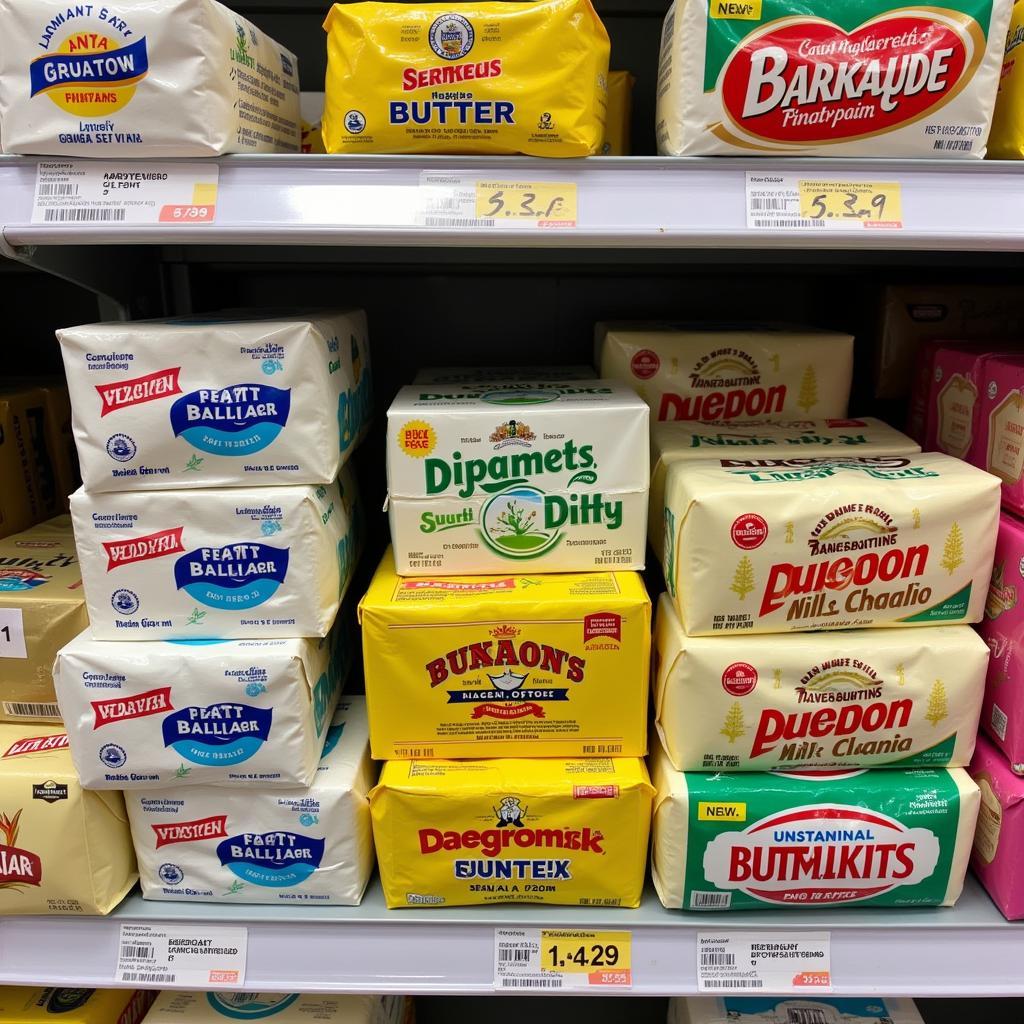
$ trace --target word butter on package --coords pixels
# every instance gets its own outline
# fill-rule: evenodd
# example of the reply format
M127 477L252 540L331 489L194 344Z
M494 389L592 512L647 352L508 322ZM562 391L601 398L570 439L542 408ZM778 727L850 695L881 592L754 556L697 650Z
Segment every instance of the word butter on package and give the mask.
M853 337L830 331L766 326L755 329L721 329L661 323L599 323L595 330L595 363L601 376L622 381L637 391L651 407L653 420L737 421L782 421L802 418L842 418L846 416L853 369Z
M226 1021L257 1021L272 1017L276 1024L306 1024L312 1020L326 1024L413 1024L411 1000L404 996L296 994L216 991L205 992L165 991L159 995L145 1019L145 1024L222 1024Z
M93 638L99 640L180 640L325 636L332 626L359 553L362 515L352 477L347 466L337 483L327 485L96 494L77 491L71 503Z
M670 999L667 1024L925 1024L912 999L898 998L827 998L808 993L786 997L767 996L749 997L695 997Z
M963 768L787 773L684 773L675 771L663 751L657 751L651 773L657 790L653 824L653 881L664 906L688 910L737 910L824 906L951 906L960 898L981 801L978 788Z
M979 622L985 605L999 515L999 480L946 454L928 453L908 456L735 459L675 463L669 471L666 493L665 577L688 635L798 631L876 626L908 626Z
M233 792L214 786L190 786L152 791L128 790L125 796L139 863L143 898L156 900L303 905L359 905L373 867L373 848L367 795L377 776L369 755L365 703L360 697L342 699L329 730L320 763L309 788L263 789L259 786Z
M760 634L744 639L742 646L722 637L686 637L668 595L661 596L655 633L655 714L659 734L674 768L685 771L855 768L893 766L967 766L973 753L988 662L988 647L969 626L938 626L925 630L852 630L839 635L827 632Z
M797 5L791 0L754 0L746 5L723 0L676 0L667 15L662 36L656 128L659 150L668 155L803 155L920 158L983 157L990 128L1012 0L951 0L943 6L909 8L875 0L817 0Z
M398 576L388 552L360 606L366 689L371 715L371 746L375 759L391 758L621 755L642 757L646 751L650 624L650 602L639 575L633 572L412 578Z
M340 632L337 627L328 638L146 643L94 641L85 632L60 651L53 671L76 770L84 786L93 789L157 788L168 785L203 784L273 787L308 786L313 779L341 687L341 654L334 648Z
M82 790L69 755L67 737L61 728L38 725L0 725L0 915L104 915L114 908L134 885L138 877L123 797L117 792L91 792Z
M372 391L365 313L352 311L301 316L226 312L202 317L128 323L102 323L58 331L72 397L74 430L86 489L95 492L167 488L224 487L332 482L367 428L371 417Z
M298 152L300 137L298 62L297 58L242 17L214 0L148 0L143 4L120 0L105 4L70 4L61 0L0 0L0 22L4 24L5 44L0 53L0 119L4 152L72 156L138 158L208 156L239 152Z
M374 835L384 893L388 908L450 906L513 902L573 905L637 907L644 882L653 790L641 758L591 758L574 760L532 758L453 761L388 761L370 798Z
M399 575L506 573L518 566L533 572L571 572L644 568L649 476L649 409L630 389L614 381L588 380L572 382L500 382L454 386L415 385L402 388L389 410L387 458L391 535Z

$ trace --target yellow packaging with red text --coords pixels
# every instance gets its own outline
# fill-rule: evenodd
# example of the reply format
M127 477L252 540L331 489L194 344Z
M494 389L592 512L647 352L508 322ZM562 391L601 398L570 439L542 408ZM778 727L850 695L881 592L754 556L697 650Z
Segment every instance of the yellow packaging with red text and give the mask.
M378 785L370 794L374 836L383 890L388 908L514 903L637 907L640 901L645 874L653 794L645 763L639 758L592 758L588 759L506 759L454 761L391 761L385 765Z
M1024 0L1018 0L1012 10L988 148L988 156L992 159L1024 159L1024 48Z
M447 4L362 3L334 5L327 16L328 58L323 135L328 153L386 153L523 154L556 157L578 157L599 153L604 140L610 43L606 31L589 0L541 0L537 2L494 2Z

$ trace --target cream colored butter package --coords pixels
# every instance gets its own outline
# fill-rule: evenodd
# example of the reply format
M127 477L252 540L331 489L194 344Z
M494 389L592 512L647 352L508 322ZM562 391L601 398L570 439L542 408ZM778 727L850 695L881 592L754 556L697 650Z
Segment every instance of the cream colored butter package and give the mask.
M640 576L633 572L408 578L398 576L389 550L360 605L366 690L370 714L372 755L378 759L610 755L643 756L647 750L647 717L651 606Z
M644 884L653 792L644 761L638 758L591 758L581 759L525 758L453 761L388 761L370 798L374 836L385 899L389 908L516 903L638 907Z
M55 694L52 667L56 652L87 626L88 620L81 574L70 516L57 517L23 532L0 540L0 720L15 722L30 720L61 721Z
M145 899L300 906L359 904L373 868L374 857L367 795L377 775L369 755L365 702L360 696L340 701L311 785L303 788L226 790L215 786L189 786L151 791L130 789L125 795Z
M105 4L71 4L58 0L0 0L0 20L4 27L4 45L0 51L0 131L4 152L104 158L202 157L233 153L297 152L299 147L299 79L297 57L216 0L148 0L143 4L120 0Z
M858 997L833 998L803 992L788 996L711 996L676 998L670 1000L667 1024L925 1024L913 1001L903 998Z
M852 419L798 420L776 423L753 423L735 422L711 424L687 422L656 422L651 425L651 481L648 540L659 559L663 554L665 484L669 466L678 461L717 458L727 454L783 455L787 453L823 457L833 452L852 453L869 456L912 454L921 451L919 444L875 417Z
M64 729L52 726L0 724L0 915L102 915L112 911L134 885L138 877L123 797L117 792L93 792L82 790L74 770Z
M968 766L974 750L989 658L988 646L969 625L939 626L926 630L852 630L839 634L818 632L754 635L740 642L722 637L686 637L667 594L659 602L655 636L655 718L659 736L675 769L686 771L745 771L897 767Z
M979 622L984 610L998 524L999 479L942 453L901 456L737 459L676 463L670 468L666 488L664 574L686 632L694 636Z
M990 128L1012 0L944 0L942 6L904 7L886 0L760 0L736 7L727 0L675 0L664 22L659 69L656 133L660 152L673 156L722 155L753 157L787 154L824 157L983 158Z
M91 492L210 487L270 486L331 483L368 428L372 413L372 391L366 317L360 310L305 314L232 311L165 320L92 324L58 331L73 404L74 428L85 488Z
M195 640L325 636L333 624L360 549L362 513L349 467L344 468L338 482L330 485L91 494L81 490L72 496L71 504L93 639L101 640Z
M636 390L651 407L653 420L742 421L776 421L846 417L853 370L853 337L838 332L765 326L752 330L653 323L598 323L595 334L595 364L601 377L619 380Z
M584 380L411 385L400 390L388 413L387 463L391 535L397 572L401 575L451 575L513 572L576 572L638 569L644 567L649 475L648 451L649 409L630 389L616 381Z
M166 991L161 993L145 1018L145 1024L222 1024L226 1021L237 1022L241 1020L256 1021L271 1018L278 1024L306 1024L311 1021L342 1024L411 1024L412 1016L411 999L401 996L298 994L216 991L202 992Z

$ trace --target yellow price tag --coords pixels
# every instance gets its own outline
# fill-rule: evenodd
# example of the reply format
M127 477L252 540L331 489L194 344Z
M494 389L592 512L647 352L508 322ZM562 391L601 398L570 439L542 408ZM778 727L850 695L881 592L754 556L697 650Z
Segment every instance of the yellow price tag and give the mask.
M800 179L798 185L801 218L825 222L834 227L862 226L867 227L902 228L901 187L899 182L878 182Z
M626 931L541 930L540 964L544 970L564 974L587 974L591 985L619 986L628 987L631 983L631 933Z
M477 181L476 186L476 218L500 221L523 221L534 222L540 227L575 227L577 222L577 187L575 183L503 181Z

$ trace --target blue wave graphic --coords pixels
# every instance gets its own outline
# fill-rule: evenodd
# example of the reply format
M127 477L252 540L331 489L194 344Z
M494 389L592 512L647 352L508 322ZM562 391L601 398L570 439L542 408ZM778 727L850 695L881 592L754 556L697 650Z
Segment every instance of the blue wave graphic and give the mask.
M227 456L242 456L265 449L277 439L289 419L291 392L262 384L240 384L220 389L207 389L190 393L175 401L170 410L170 421L174 435L182 437L197 450ZM229 401L219 400L221 396L231 396Z
M259 579L241 587L237 586L220 586L208 583L198 583L185 585L183 589L198 602L217 609L244 609L257 606L269 600L281 586L277 580Z
M220 863L241 879L256 885L279 888L297 885L307 880L321 865L326 841L290 832L236 835L217 844L217 853Z
M237 765L250 759L262 746L264 741L257 736L246 736L233 739L229 747L221 744L209 745L195 738L176 741L170 745L181 757L195 764L214 767Z

